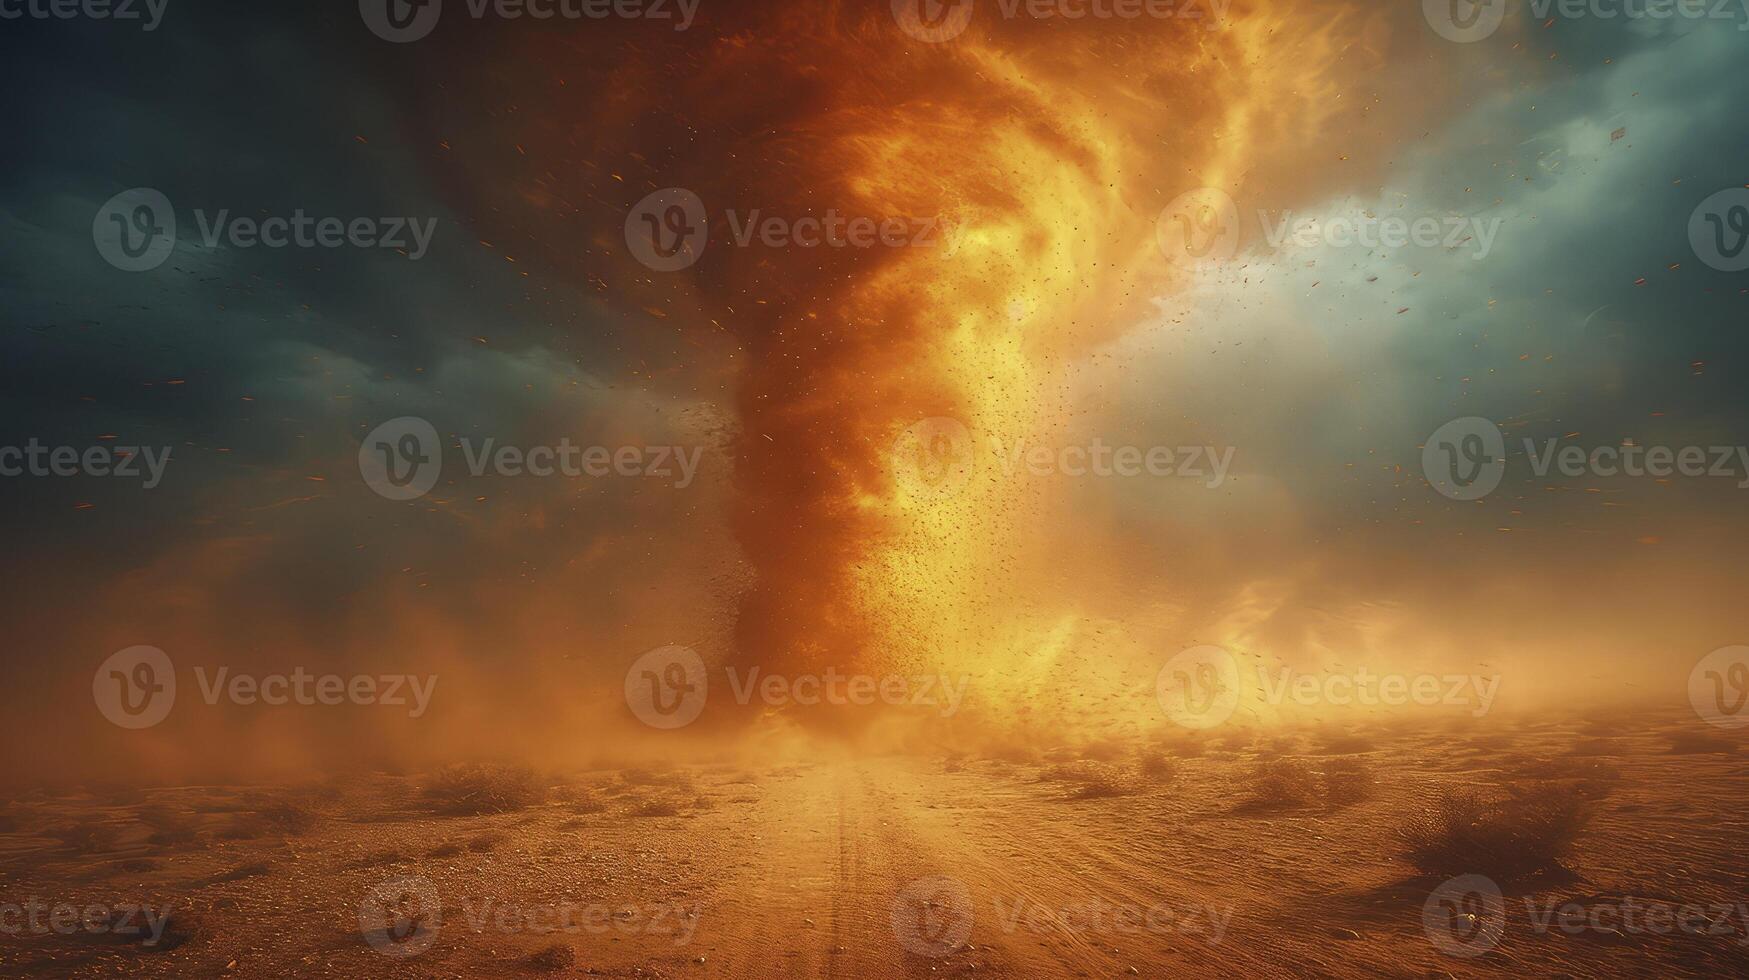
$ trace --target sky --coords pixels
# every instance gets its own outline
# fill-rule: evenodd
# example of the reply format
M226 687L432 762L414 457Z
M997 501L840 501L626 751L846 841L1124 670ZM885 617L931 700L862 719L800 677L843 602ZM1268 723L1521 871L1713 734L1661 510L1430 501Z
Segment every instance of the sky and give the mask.
M256 765L411 764L477 754L586 762L639 731L617 699L627 664L666 643L739 667L969 672L978 719L993 725L1109 723L1089 701L1134 693L1173 652L1207 642L1316 671L1361 661L1392 670L1498 670L1511 710L1683 695L1696 660L1745 636L1737 598L1749 464L1745 340L1749 277L1706 241L1705 201L1749 185L1745 11L1661 19L1507 2L1497 31L1469 42L1440 36L1441 4L1233 4L1218 17L1040 19L979 2L961 34L919 39L890 4L700 2L685 30L675 18L509 18L452 1L428 35L399 44L373 33L365 5L169 1L155 26L85 17L0 19L12 150L0 162L0 447L167 447L162 477L0 475L9 524L5 709L34 748L31 775L72 767L189 776ZM438 676L428 714L347 708L323 713L198 704L191 669ZM186 709L150 732L120 732L91 707L93 673L115 650L160 647L177 665ZM1534 446L1722 448L1726 475L1655 478L1535 472ZM397 501L374 489L358 459L381 425L412 416L437 432L443 473L425 494ZM1499 486L1467 501L1440 493L1423 458L1430 435L1458 419L1486 419L1506 448ZM686 188L704 209L709 241L682 269L651 269L629 244L652 193ZM661 475L470 473L487 440L496 447L631 447ZM153 188L175 213L174 246L155 268L128 272L105 243L117 194ZM297 216L369 221L403 246L264 247L207 226ZM807 248L736 236L763 217L792 232L829 213L904 223L904 245ZM1072 475L1062 449L1197 447L1198 474ZM1174 208L1207 188L1231 205L1235 231L1210 261L1173 251ZM963 485L907 484L908 455L944 433L970 455ZM1347 244L1343 230L1381 231L1394 219L1432 229L1432 245ZM1712 206L1729 245L1732 198Z

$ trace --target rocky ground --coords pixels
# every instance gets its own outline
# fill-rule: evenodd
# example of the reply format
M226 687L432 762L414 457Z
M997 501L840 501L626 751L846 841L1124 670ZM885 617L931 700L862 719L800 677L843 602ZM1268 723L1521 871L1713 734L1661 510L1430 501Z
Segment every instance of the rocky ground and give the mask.
M0 812L0 974L27 977L198 976L486 977L591 975L660 977L1129 976L1716 976L1749 972L1749 762L1740 740L1688 718L1478 730L1324 732L1135 745L1089 744L934 757L831 758L798 763L529 775L493 770L344 777L309 786L137 788L23 792ZM1451 793L1491 801L1490 819L1524 820L1555 860L1527 869L1469 839L1443 841L1458 865L1416 868L1405 843ZM1498 899L1437 891L1458 869L1488 876Z

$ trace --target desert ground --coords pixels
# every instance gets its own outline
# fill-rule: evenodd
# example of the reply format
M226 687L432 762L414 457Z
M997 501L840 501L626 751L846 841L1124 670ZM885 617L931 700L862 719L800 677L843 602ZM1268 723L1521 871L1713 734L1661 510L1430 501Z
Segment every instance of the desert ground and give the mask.
M865 756L823 749L812 759L540 774L492 767L336 776L315 785L40 788L14 795L0 815L0 974L23 977L435 977L1362 976L1721 976L1749 972L1749 761L1738 738L1676 715L1561 722L1379 726L1165 738L1147 744L1007 745L983 753ZM1428 898L1467 862L1500 883L1501 907L1458 906L1502 919L1484 948L1443 949ZM1495 827L1488 841L1437 820L1452 799L1484 801L1458 822Z

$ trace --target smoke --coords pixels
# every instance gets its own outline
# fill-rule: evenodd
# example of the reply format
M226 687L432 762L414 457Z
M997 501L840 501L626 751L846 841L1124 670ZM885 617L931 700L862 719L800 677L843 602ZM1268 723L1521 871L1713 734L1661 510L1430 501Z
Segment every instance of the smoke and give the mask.
M338 755L408 763L467 754L587 758L568 730L616 731L619 674L640 651L669 642L696 646L712 664L786 672L931 670L975 676L986 715L1042 695L1047 674L1097 648L1051 554L1063 502L1053 489L1004 479L986 447L1051 442L1085 421L1087 366L1181 283L1155 244L1155 219L1166 202L1200 186L1282 201L1366 176L1367 163L1315 177L1301 164L1388 142L1390 111L1344 94L1383 59L1385 21L1322 3L1288 11L1234 5L1220 24L1179 18L1121 21L1008 19L984 8L962 35L936 44L908 36L886 4L712 3L685 33L634 22L456 22L415 46L358 42L375 72L374 113L395 123L368 144L414 160L461 230L471 272L494 289L520 280L522 296L494 322L409 324L451 362L448 371L400 366L392 383L358 363L354 386L315 393L353 408L295 465L233 475L210 495L264 500L231 535L179 543L94 598L100 609L163 607L168 577L189 602L78 633L67 696L82 699L93 652L153 641L183 660L271 667L319 660L343 667L441 671L437 708L418 726L327 713L317 722L233 712L199 715L209 745L252 725L249 755L295 767ZM411 396L450 433L518 428L503 405L538 405L546 441L568 420L631 440L704 442L723 451L693 496L652 498L633 486L578 497L547 487L479 487L476 496L516 495L509 509L469 511L465 491L381 521L380 501L341 492L360 431L403 411ZM662 273L637 263L624 236L628 213L662 188L686 188L704 203L710 242L690 268ZM832 218L903 228L898 241L818 246L773 243L758 231L772 220L789 236ZM941 432L967 434L964 479L937 480ZM520 346L469 376L466 351L510 333ZM215 759L166 749L157 771L198 772ZM659 414L630 426L602 421L648 400ZM581 383L602 399L553 400ZM358 611L308 624L336 601ZM248 644L251 630L274 630L284 641ZM336 575L337 554L366 562ZM1122 573L1089 567L1089 582Z
M1355 50L1339 70L1332 39L1340 32L1340 7L1285 15L1233 8L1220 23L1178 17L1113 22L1012 19L982 9L962 35L935 44L907 35L886 5L715 4L693 32L658 37L615 26L586 35L527 32L501 39L514 50L486 92L447 86L435 112L447 117L529 94L503 110L503 131L478 142L515 151L444 157L457 185L483 197L474 214L516 208L528 223L496 220L492 238L529 237L518 258L595 284L635 347L660 348L670 363L694 344L722 345L732 368L734 490L728 513L748 573L732 629L715 637L714 659L778 670L867 669L1004 655L981 640L1013 594L1005 554L1041 513L1036 493L978 473L951 493L914 493L905 486L918 429L965 431L977 453L990 441L1042 440L1063 427L1076 363L1139 321L1148 299L1173 285L1153 242L1156 213L1180 192L1207 185L1240 194L1260 156L1323 140L1339 73L1361 70L1370 60ZM634 265L616 234L645 195L676 186L698 195L709 223L709 242L691 268L659 273ZM902 243L808 247L750 232L774 221L784 234L831 218L905 227Z

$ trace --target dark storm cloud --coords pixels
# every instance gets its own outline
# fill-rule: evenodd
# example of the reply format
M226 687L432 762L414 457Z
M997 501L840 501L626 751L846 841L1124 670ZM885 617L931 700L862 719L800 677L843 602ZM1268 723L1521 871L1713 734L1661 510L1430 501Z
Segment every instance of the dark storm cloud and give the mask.
M481 244L471 216L457 208L406 141L397 93L381 82L383 45L360 25L354 6L172 4L160 28L148 33L92 21L7 21L0 70L15 147L0 164L0 297L5 301L3 442L90 445L100 436L175 447L167 490L150 499L114 482L6 481L5 494L24 515L23 533L43 542L93 535L148 550L180 523L206 510L216 486L254 506L279 498L276 474L343 456L371 424L421 410L449 432L486 430L513 437L536 402L529 388L568 385L607 390L598 374L613 372L611 327L566 281L532 281L499 250ZM229 218L404 219L433 229L428 253L415 260L389 248L208 247L201 225L224 212ZM110 196L137 185L161 190L176 210L179 243L167 263L147 273L124 273L105 263L92 243L92 218ZM438 378L467 378L464 393L442 391ZM75 501L97 504L91 513L74 514Z

